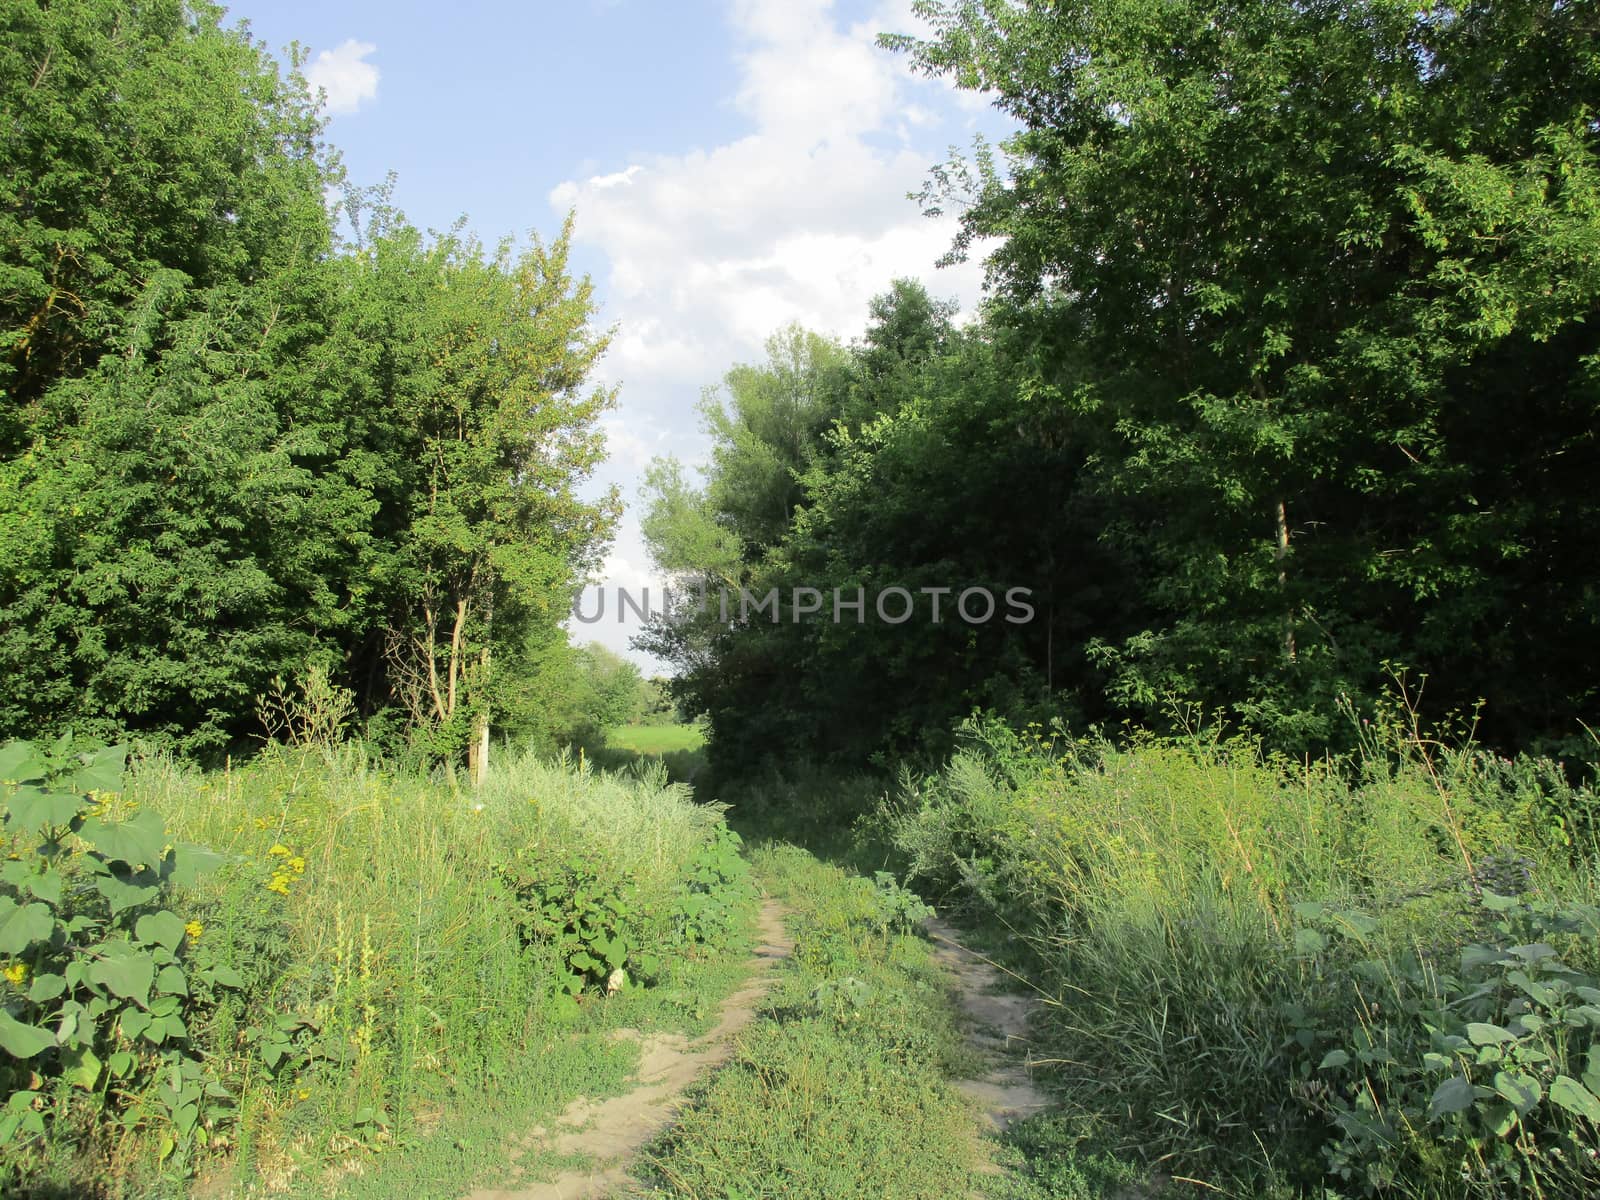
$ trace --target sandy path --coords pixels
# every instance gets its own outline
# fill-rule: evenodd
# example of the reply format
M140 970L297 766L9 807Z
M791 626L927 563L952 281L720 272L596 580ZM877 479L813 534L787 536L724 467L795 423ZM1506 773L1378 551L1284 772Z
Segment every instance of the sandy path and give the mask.
M1049 1108L1049 1098L1033 1083L1028 1066L1030 1015L1039 1002L1031 996L1000 990L1004 984L1001 972L962 944L957 930L937 918L927 920L924 926L934 944L933 956L956 980L958 1002L972 1024L967 1035L969 1044L982 1053L990 1068L979 1077L956 1081L957 1088L980 1104L995 1132L1002 1131L1012 1122Z
M784 910L774 899L764 901L757 924L761 942L752 954L752 972L743 986L721 1003L717 1026L694 1040L671 1034L643 1035L634 1030L617 1030L612 1036L640 1041L641 1051L636 1084L628 1093L603 1100L576 1099L550 1126L531 1130L524 1144L552 1150L560 1155L585 1154L593 1160L585 1167L567 1170L550 1180L507 1189L482 1189L471 1192L468 1200L582 1200L600 1197L633 1182L629 1169L636 1153L670 1122L683 1091L697 1076L726 1062L732 1054L732 1038L753 1020L756 1008L770 985L772 965L788 956L794 946L783 925Z

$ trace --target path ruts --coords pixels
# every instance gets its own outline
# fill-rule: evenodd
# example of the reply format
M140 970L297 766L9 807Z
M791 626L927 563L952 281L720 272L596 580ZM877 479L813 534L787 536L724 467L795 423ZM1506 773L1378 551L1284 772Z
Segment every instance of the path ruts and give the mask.
M752 972L743 986L720 1004L718 1024L707 1033L692 1040L676 1034L644 1035L635 1030L617 1030L612 1036L640 1041L641 1051L635 1086L622 1095L602 1100L577 1099L548 1127L534 1128L524 1140L524 1148L548 1149L560 1155L587 1155L590 1160L584 1167L567 1169L551 1179L504 1189L482 1189L471 1192L468 1200L595 1200L634 1182L629 1171L639 1150L670 1122L683 1092L698 1076L725 1063L732 1054L732 1038L752 1021L758 1004L771 984L771 966L787 957L794 946L783 925L784 908L770 898L763 903L758 924L761 943L752 954Z

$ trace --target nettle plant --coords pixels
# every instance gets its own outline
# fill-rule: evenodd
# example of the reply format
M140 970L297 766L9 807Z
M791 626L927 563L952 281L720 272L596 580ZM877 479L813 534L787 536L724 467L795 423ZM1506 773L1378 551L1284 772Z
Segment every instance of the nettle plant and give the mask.
M1600 911L1588 905L1542 901L1484 891L1472 901L1481 937L1462 948L1453 970L1414 954L1380 960L1362 955L1378 923L1365 914L1333 911L1314 904L1298 906L1304 925L1296 937L1302 952L1343 962L1354 983L1358 1019L1344 1030L1302 1030L1301 1046L1319 1049L1334 1043L1307 1075L1316 1082L1338 1133L1325 1149L1330 1174L1366 1194L1388 1193L1430 1177L1460 1194L1594 1194L1600 1177L1600 978L1567 962L1562 948L1592 947L1600 928Z
M167 907L172 886L188 884L217 857L199 847L171 844L157 814L118 802L126 754L121 746L73 756L69 734L48 749L17 740L0 747L0 962L0 1002L0 1147L15 1149L46 1134L48 1122L83 1103L108 1111L126 1127L159 1126L162 1158L188 1136L228 1119L233 1100L189 1044L189 1022L204 998L243 983L227 966L197 969L186 961L188 948L201 929Z

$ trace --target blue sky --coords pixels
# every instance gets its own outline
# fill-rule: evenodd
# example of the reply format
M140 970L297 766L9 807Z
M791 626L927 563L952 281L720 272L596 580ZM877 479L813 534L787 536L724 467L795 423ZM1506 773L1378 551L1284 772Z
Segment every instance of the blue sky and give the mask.
M980 132L994 141L1008 130L980 99L913 76L903 61L871 44L878 31L919 31L908 0L580 0L566 2L419 4L240 0L229 11L276 51L296 40L309 49L308 76L328 91L329 133L357 183L375 183L396 172L395 202L419 225L443 230L463 214L481 238L555 232L567 210L577 210L575 264L594 277L605 323L619 326L601 381L620 385L618 409L604 421L612 454L595 485L618 484L630 506L605 569L607 589L653 584L634 509L639 477L652 456L669 453L694 463L706 455L693 406L735 362L760 360L764 338L790 320L846 340L862 331L868 300L897 276L913 276L970 309L980 294L981 266L934 268L954 229L923 217L905 193L921 186L930 166ZM580 633L625 651L632 629L607 620Z

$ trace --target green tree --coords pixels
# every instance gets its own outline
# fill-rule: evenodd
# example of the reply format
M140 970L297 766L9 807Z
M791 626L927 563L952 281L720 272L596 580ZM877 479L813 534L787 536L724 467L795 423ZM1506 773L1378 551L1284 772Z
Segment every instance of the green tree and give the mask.
M1596 183L1597 29L1591 5L1525 3L1416 6L1381 0L1319 4L1133 0L1070 4L987 1L920 5L937 30L931 39L886 38L921 70L987 93L1019 126L1002 173L986 155L940 173L929 199L967 201L957 255L982 238L999 239L988 266L999 296L1047 343L1063 319L1076 332L1059 357L1080 422L1094 426L1085 485L1110 500L1107 536L1142 573L1157 619L1131 636L1101 635L1090 643L1122 703L1148 717L1175 698L1233 710L1290 747L1307 748L1337 736L1336 696L1370 691L1385 657L1430 669L1447 704L1486 696L1502 739L1559 731L1596 707L1595 683L1573 666L1600 653L1600 618L1588 580L1599 555L1592 491L1577 483L1596 469Z

